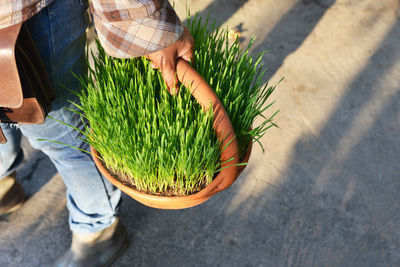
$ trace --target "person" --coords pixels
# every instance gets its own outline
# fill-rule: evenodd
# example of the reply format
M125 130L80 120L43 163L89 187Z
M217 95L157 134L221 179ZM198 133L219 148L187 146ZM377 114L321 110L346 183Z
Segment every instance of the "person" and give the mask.
M146 56L151 60L154 67L160 69L166 82L172 93L176 85L175 70L177 57L190 61L193 57L194 39L183 25L167 0L92 0L90 6L87 0L2 0L0 8L0 29L25 21L45 65L56 92L57 99L52 103L50 116L81 129L83 126L78 115L67 110L73 106L67 100L78 101L66 88L79 91L80 83L72 74L84 75L87 70L85 53L86 35L89 19L87 10L89 7L99 41L110 56L124 58ZM50 141L38 141L38 139L52 140L88 150L88 145L79 139L79 132L46 117L45 123L41 125L9 125L2 122L1 126L8 142L0 146L0 215L8 214L21 206L24 200L23 188L15 179L15 171L23 159L23 152L21 148L21 134L25 135L33 147L42 151L51 159L62 177L67 189L67 207L69 211L69 223L72 234L72 243L69 249L57 259L56 266L102 266L111 262L127 244L126 232L118 217L121 192L106 180L96 168L90 155Z

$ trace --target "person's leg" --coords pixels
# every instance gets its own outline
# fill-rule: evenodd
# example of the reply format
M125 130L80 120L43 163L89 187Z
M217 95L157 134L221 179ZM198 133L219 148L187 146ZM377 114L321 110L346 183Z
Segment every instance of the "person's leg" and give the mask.
M22 186L15 180L15 171L18 166L23 160L23 153L20 146L21 140L21 134L19 130L7 124L0 124L5 135L9 142L0 145L0 217L16 210L23 204L25 197Z
M79 139L79 133L66 126L48 117L43 125L20 125L16 126L29 140L33 147L41 150L48 155L55 165L62 177L67 187L67 205L70 212L70 227L73 232L73 241L71 247L58 259L56 266L101 266L113 260L127 244L126 232L123 227L118 221L117 216L121 192L101 176L94 164L91 156L78 150L49 141L41 141L37 139L48 139L89 151L88 145ZM30 19L26 23L46 67L56 91L57 97L52 106L52 110L49 115L56 119L63 121L75 127L82 129L83 125L78 115L65 109L75 107L66 100L78 101L66 88L73 90L79 90L79 81L71 74L84 75L86 71L85 49L86 37L85 31L88 23L88 18L86 14L87 0L57 0ZM13 173L16 167L22 160L22 151L20 147L20 132L4 124L3 129L8 140L8 144L0 145L0 180L7 180L8 175Z
M0 125L7 139L8 140L6 144L0 144L0 179L10 175L14 172L23 159L23 152L20 146L21 144L21 134L19 130L11 125L4 123L0 123Z
M53 162L61 175L67 187L67 205L70 212L70 227L73 233L73 239L71 247L56 261L55 266L102 266L109 263L127 246L126 232L117 219L117 215L121 192L105 179L97 170L90 155L67 146L48 141L41 141L37 139L46 139L59 142L85 150L89 150L88 145L80 139L80 133L48 117L43 125L23 125L19 127L22 133L27 136L32 146L45 152ZM79 101L66 89L78 91L81 85L71 72L77 75L84 75L86 71L85 49L88 18L86 13L87 1L83 0L55 0L54 2L37 14L27 22L28 27L42 57L56 91L57 98L53 104L52 110L48 115L54 118L80 129L84 129L79 115L66 109L75 107L66 100Z
M19 129L27 137L34 148L42 150L52 160L67 186L67 205L70 212L70 227L73 232L86 234L100 231L112 225L116 218L121 193L98 172L90 155L75 149L49 141L38 141L38 139L46 139L59 142L80 148L89 151L88 145L79 139L80 133L52 119L46 118L44 125L20 125ZM57 98L53 104L49 116L78 128L82 129L83 125L79 115L65 109L74 107L67 100L78 101L66 88L73 90L79 90L79 81L71 74L84 75L86 71L85 49L88 18L86 13L87 5L80 0L55 0L54 2L26 22L29 30L47 69L56 91Z

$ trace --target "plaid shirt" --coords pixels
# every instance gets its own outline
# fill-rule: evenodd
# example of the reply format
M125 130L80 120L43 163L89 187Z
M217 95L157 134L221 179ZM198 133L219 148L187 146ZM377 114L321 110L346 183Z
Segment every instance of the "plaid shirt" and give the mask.
M99 40L107 53L112 56L122 58L135 57L145 55L164 48L178 40L183 32L183 27L175 12L167 0L91 0L90 9ZM21 22L27 20L53 1L54 0L0 0L0 28L7 27Z

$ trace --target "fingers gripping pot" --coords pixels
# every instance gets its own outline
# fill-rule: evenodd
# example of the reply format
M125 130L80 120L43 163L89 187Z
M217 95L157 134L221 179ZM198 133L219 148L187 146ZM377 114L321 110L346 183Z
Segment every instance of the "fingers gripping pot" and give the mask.
M51 109L51 103L55 98L55 93L45 67L25 24L20 23L0 30L0 122L10 123L33 124L39 124L44 123L46 116ZM0 144L8 142L0 127Z
M201 204L217 193L229 187L236 179L241 171L237 165L239 162L239 153L234 131L229 118L223 106L213 91L204 79L184 60L178 60L177 65L177 73L179 81L185 85L191 92L200 105L205 109L212 103L214 115L214 120L213 127L220 141L221 159L222 164L221 170L212 182L204 188L198 192L187 196L157 196L144 193L123 184L107 169L101 159L101 155L91 146L94 160L97 166L104 176L112 183L128 195L147 206L162 209L180 209L192 207Z

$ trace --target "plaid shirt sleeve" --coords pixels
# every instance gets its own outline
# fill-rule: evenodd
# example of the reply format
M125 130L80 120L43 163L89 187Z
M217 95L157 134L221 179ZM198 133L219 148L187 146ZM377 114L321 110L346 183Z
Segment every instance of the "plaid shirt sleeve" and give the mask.
M48 4L52 2L52 0L0 0L0 28L5 28L22 22L28 19L37 13L42 9Z
M106 53L112 56L120 58L126 58L142 56L160 50L177 41L183 33L183 27L179 19L168 0L92 0L90 8L98 37Z

